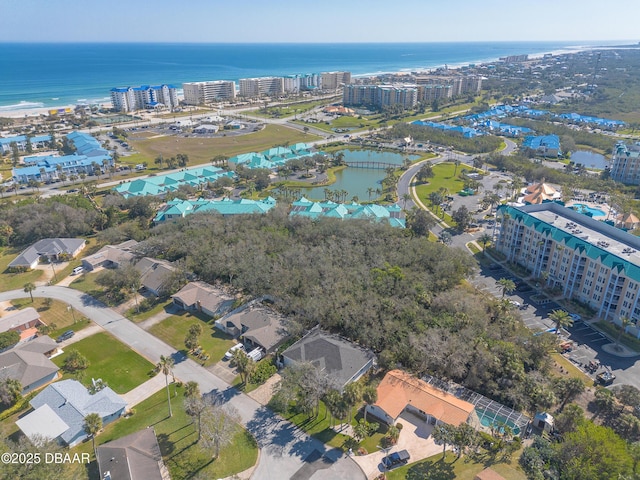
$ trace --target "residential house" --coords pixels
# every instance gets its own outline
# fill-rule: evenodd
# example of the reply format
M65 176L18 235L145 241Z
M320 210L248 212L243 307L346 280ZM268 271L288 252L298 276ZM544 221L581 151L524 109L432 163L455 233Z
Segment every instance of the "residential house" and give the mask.
M394 424L405 410L421 418L433 425L442 423L457 426L463 423L479 424L475 411L474 405L439 389L401 370L393 370L387 373L377 388L377 400L375 404L366 406L367 412L390 425Z
M85 417L92 413L97 413L102 419L105 426L118 418L125 412L126 402L107 386L93 395L77 380L64 380L50 385L32 399L30 403L34 410L20 419L15 423L30 440L35 441L39 438L55 439L71 447L79 443L88 437L83 426Z
M212 317L219 316L229 310L234 302L234 298L221 290L206 283L198 281L199 282L190 282L174 295L172 295L173 303L180 308L185 310L202 312Z
M38 311L30 306L25 309L10 313L9 315L0 318L0 332L15 331L20 334L20 341L25 341L34 338L37 333L37 327L44 324L41 320Z
M87 257L82 260L82 266L87 271L91 271L99 267L112 268L118 268L123 265L133 262L135 258L133 250L138 243L136 240L128 240L117 245L107 245L94 254Z
M73 258L87 245L85 239L71 238L46 238L38 241L23 251L7 266L11 269L34 269L40 261L48 262L57 261L66 256Z
M561 193L556 189L550 185L545 183L538 183L526 187L525 196L521 199L521 203L530 204L540 204L546 201L551 201L561 199Z
M378 222L386 222L393 227L406 228L406 221L403 217L403 211L397 204L391 205L382 205L370 204L362 205L356 202L346 203L342 204L330 201L313 202L302 196L300 199L292 203L290 216L301 216L314 219L322 217L337 218L345 220L352 219L366 219Z
M26 152L28 143L31 143L33 149L43 148L48 145L51 140L51 136L47 134L47 135L32 136L22 135L4 138L0 138L0 153L4 154L12 152L12 144L15 144L19 152Z
M281 356L282 363L286 366L307 362L311 363L319 370L329 377L340 391L348 384L356 381L372 368L375 362L375 356L372 352L342 338L322 331L317 327L284 351Z
M166 285L170 277L176 272L176 268L168 261L144 257L137 262L134 266L136 270L140 273L141 283L142 287L156 296L162 296L166 291Z
M20 343L13 347L0 353L0 380L11 378L19 381L22 386L22 395L26 394L55 380L59 368L48 358L59 349L57 343L48 336L42 336L26 342Z
M497 473L496 471L489 467L487 467L476 475L473 480L507 480L503 476Z
M185 200L175 199L168 202L160 209L154 219L154 223L162 223L169 220L173 220L181 218L193 213L217 213L224 216L251 214L264 214L276 206L276 200L271 197L266 198L258 200L240 199L233 200L226 198L222 200Z
M232 336L242 338L249 351L260 346L267 354L272 353L289 338L283 316L262 304L258 302L253 302L226 315L215 322L217 328Z
M153 426L103 444L96 448L96 457L100 473L100 478L106 480L170 480L169 472L164 463Z

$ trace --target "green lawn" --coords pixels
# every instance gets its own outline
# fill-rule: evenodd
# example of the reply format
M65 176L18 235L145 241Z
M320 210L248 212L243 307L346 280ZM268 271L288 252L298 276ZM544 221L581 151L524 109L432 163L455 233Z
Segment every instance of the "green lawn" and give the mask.
M444 460L441 453L433 456L425 460L394 469L387 473L387 480L393 480L416 479L427 480L448 480L452 479L465 480L473 480L477 474L486 468L485 464L472 461L467 457L458 458L455 454L448 451ZM525 480L526 476L520 469L511 465L504 463L498 463L496 464L491 464L491 468L508 480Z
M457 171L454 163L448 162L433 165L434 177L429 179L427 184L416 185L416 192L421 201L426 204L429 204L428 197L430 193L437 191L444 187L450 196L455 196L464 186L464 181L459 178L462 169L466 169L472 171L476 170L472 167L465 164L461 164L457 167Z
M34 298L33 304L30 298L20 299L12 300L11 303L19 309L30 307L36 308L43 322L50 326L54 323L57 328L48 335L52 338L55 338L65 331L70 330L78 331L86 327L92 323L78 311L69 309L66 303L56 300L53 301L50 307L45 306L45 298Z
M597 321L594 325L599 329L606 333L611 337L615 339L619 338L620 332L620 328L615 324L611 322L605 321ZM626 333L623 333L620 338L620 343L624 345L633 351L640 352L640 340Z
M214 326L214 321L203 315L195 312L183 312L183 313L169 317L161 322L152 326L149 331L154 335L178 350L185 350L184 340L191 325L199 323L203 328L203 333L200 337L199 342L201 346L210 357L204 364L208 366L220 361L228 349L235 344L231 337L222 332Z
M154 428L165 464L173 480L184 480L196 477L210 479L230 477L255 465L258 455L258 450L255 440L245 429L239 427L233 443L221 449L220 455L216 460L212 460L210 452L197 445L197 434L191 421L184 411L183 402L183 388L170 386L173 417L168 416L167 394L165 389L158 392L135 407L136 414L129 418L123 418L107 426L96 438L99 445L151 426ZM93 457L91 442L85 442L72 449L72 453L89 452ZM93 468L91 472L97 472L97 468Z
M320 402L319 411L318 415L314 418L309 418L306 414L291 412L282 416L302 429L308 434L321 441L335 448L340 448L345 449L345 444L351 437L338 433L331 429L329 415L323 402Z
M189 158L189 166L207 163L216 155L223 155L230 156L253 151L262 151L277 145L281 145L287 142L291 144L316 140L320 137L295 130L282 125L267 125L264 129L258 132L214 138L201 138L166 136L141 140L130 138L129 142L140 155L121 157L120 163L133 164L147 161L148 167L143 174L160 173L160 171L153 161L158 155L162 155L166 158L180 153L187 154Z
M134 322L137 323L144 321L161 312L167 307L172 304L172 300L170 299L159 303L149 310L138 314L135 306L127 312L127 317Z
M96 283L96 279L99 273L91 272L86 272L77 277L68 287L81 291L90 295L96 299L108 305L113 306L114 302L108 297L104 288ZM128 298L125 298L121 301L124 301Z
M35 283L44 273L40 270L36 270L20 273L11 273L7 271L8 264L24 249L21 248L0 248L0 291L7 291L22 288L28 282Z
M329 98L321 100L291 103L284 106L277 106L269 107L266 113L262 110L253 110L244 112L242 113L251 116L256 116L266 118L284 118L298 114L302 114L316 107L329 104L336 99L334 98Z
M91 380L100 378L104 381L117 393L126 393L149 379L150 372L154 369L154 365L106 332L100 332L77 342L65 348L65 353L52 359L54 363L61 367L71 350L76 350L86 357L90 364L83 372L82 382L87 386L91 384ZM63 378L73 378L70 374L65 373Z

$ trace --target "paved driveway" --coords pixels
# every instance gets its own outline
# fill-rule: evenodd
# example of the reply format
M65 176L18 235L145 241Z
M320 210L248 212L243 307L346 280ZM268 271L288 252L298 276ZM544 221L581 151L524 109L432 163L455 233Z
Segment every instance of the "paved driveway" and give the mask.
M83 292L59 286L37 287L33 293L34 297L48 297L66 302L153 363L157 363L161 355L174 357L175 362L174 373L182 382L195 381L199 383L201 392L214 392L224 401L232 405L239 411L242 422L255 437L261 449L259 463L252 476L256 480L265 480L294 478L300 480L364 479L364 475L355 462L338 450L329 448L246 395L233 388L204 368L128 320ZM0 302L25 296L22 289L0 293Z

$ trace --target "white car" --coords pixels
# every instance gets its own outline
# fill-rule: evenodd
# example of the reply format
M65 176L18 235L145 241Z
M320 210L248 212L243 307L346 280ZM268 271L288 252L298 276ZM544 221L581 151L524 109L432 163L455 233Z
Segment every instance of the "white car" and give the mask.
M519 308L523 305L519 302L514 300L509 300L509 303L514 306L518 308Z
M580 315L573 313L569 313L569 317L571 317L571 318L574 322L578 322L582 320L582 318Z
M244 350L244 347L240 342L232 347L225 353L224 358L226 360L230 360L233 356L234 352L238 350Z

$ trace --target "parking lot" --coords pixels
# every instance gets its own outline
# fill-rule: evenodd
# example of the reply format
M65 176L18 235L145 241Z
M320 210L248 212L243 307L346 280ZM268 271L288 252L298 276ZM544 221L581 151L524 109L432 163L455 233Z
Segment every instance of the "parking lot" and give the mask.
M607 352L601 347L614 342L596 330L587 321L579 320L566 330L562 329L559 336L572 342L574 348L564 355L588 375L595 380L597 374L606 370L612 371L616 376L615 384L629 384L640 388L640 365L635 364L637 357L620 357ZM490 267L482 267L476 276L472 279L472 283L478 288L501 299L503 289L495 283L502 278L508 278L515 282L519 289L510 294L505 295L506 298L521 305L518 309L524 324L534 332L549 331L555 328L555 324L547 317L551 311L563 308L553 300L543 305L536 304L532 297L539 293L535 287L525 283L515 275L499 264L495 264ZM589 371L588 367L591 363L598 366L593 371Z

